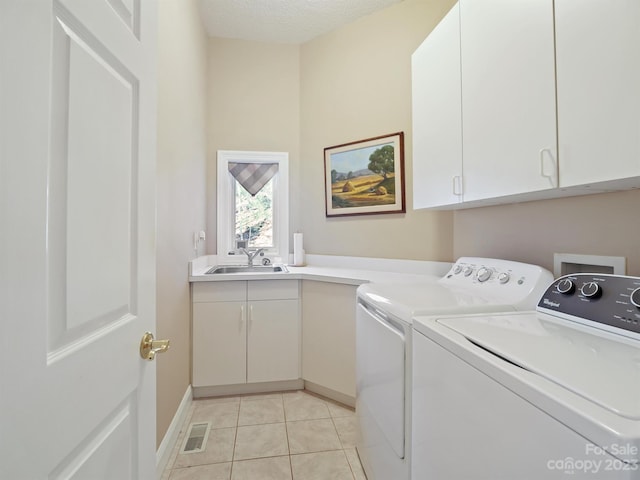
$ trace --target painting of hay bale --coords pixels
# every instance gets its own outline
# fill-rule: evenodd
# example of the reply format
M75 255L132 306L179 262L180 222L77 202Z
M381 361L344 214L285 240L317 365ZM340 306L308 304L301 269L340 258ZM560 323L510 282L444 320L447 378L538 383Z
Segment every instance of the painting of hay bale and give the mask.
M325 178L326 216L338 216L405 212L404 197L404 164L403 131L392 134L325 148Z

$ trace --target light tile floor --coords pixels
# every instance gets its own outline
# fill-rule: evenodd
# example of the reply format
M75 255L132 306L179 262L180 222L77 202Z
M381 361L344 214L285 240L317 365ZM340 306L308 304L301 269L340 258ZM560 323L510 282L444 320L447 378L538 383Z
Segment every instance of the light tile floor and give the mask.
M355 447L357 432L356 418L354 410L305 391L194 400L162 479L171 480L366 480ZM212 421L205 452L184 454L179 453L190 424L199 421Z

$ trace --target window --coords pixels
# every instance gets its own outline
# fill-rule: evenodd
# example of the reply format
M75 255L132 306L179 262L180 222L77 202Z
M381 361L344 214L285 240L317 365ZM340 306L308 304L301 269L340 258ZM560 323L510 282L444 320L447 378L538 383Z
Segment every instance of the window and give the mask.
M288 153L279 152L218 151L217 158L217 212L218 216L217 227L218 262L223 263L233 263L244 262L244 255L237 249L238 241L246 242L246 248L252 250L263 248L267 257L281 257L284 262L288 262Z
M274 248L273 233L273 178L271 178L254 197L235 179L233 187L235 191L234 197L235 213L234 237L236 241L245 241L249 248Z

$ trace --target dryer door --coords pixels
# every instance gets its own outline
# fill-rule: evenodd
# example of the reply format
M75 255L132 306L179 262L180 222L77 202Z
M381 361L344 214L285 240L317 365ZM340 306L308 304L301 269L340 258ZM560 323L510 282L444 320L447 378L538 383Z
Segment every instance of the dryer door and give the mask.
M382 441L388 443L399 458L405 458L405 337L404 326L377 309L360 302L357 308L356 325L357 334L356 349L357 400L363 438L364 444L377 444Z

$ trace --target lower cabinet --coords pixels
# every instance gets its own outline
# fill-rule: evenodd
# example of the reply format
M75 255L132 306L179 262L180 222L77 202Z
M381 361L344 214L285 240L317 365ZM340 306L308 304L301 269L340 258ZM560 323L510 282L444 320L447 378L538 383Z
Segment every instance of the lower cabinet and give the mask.
M299 280L257 280L253 281L203 282L193 284L193 387L232 385L251 383L294 380L301 378L300 357L300 315Z
M302 314L303 334L302 338L303 366L303 379L329 391L324 390L319 392L348 404L352 404L356 394L355 351L356 340L355 321L357 286L306 280L302 280ZM336 392L341 395L335 396Z
M193 387L246 383L247 370L247 327L245 306L244 302L220 302L194 303L193 308Z

